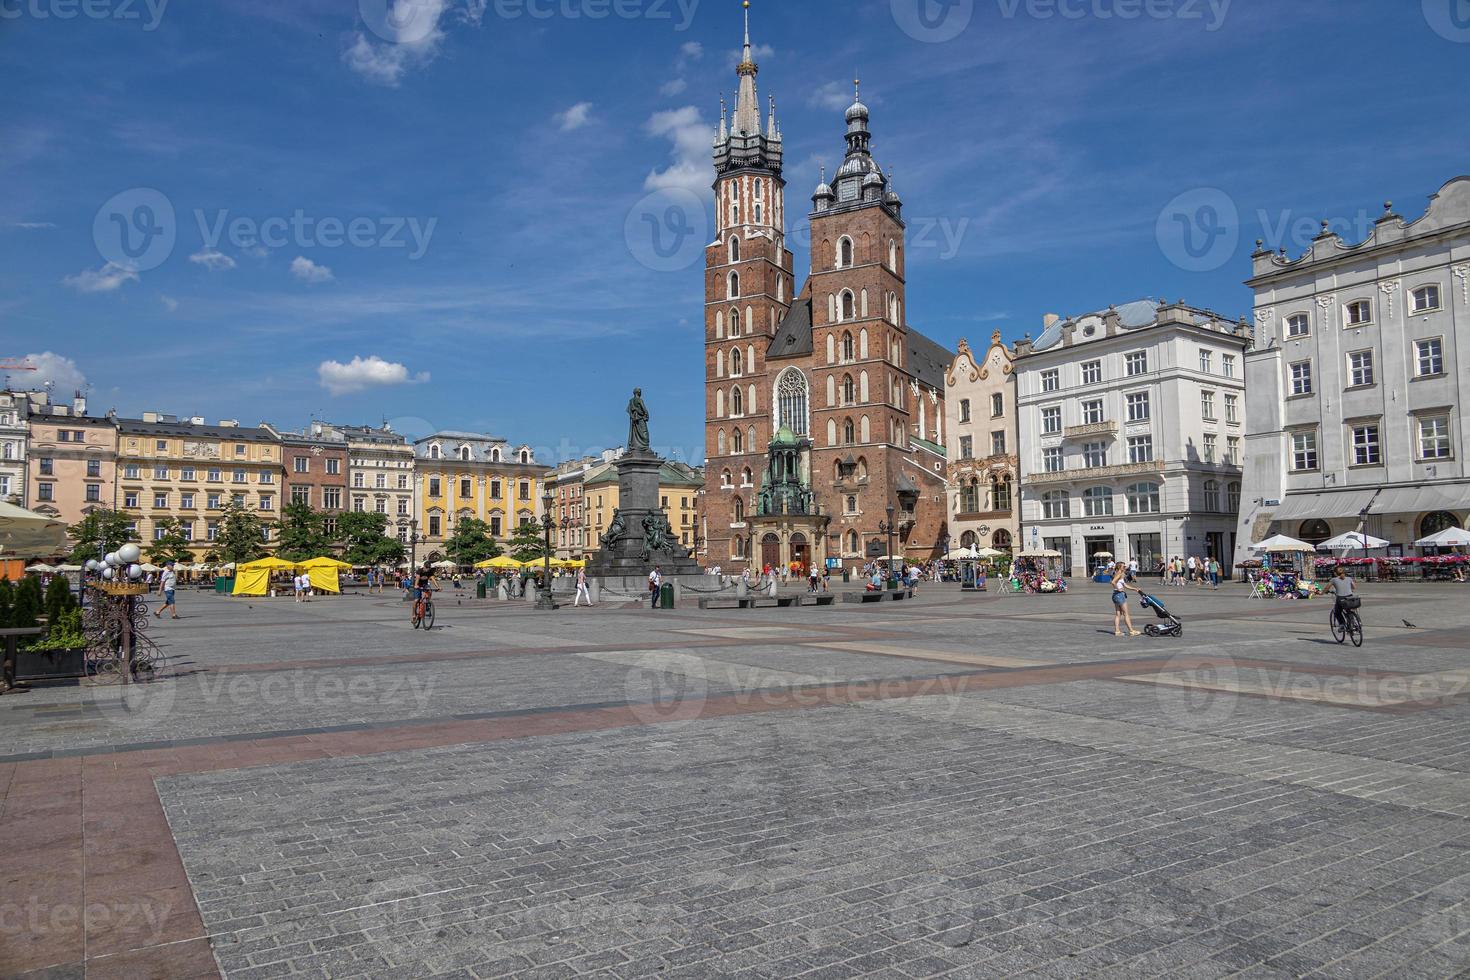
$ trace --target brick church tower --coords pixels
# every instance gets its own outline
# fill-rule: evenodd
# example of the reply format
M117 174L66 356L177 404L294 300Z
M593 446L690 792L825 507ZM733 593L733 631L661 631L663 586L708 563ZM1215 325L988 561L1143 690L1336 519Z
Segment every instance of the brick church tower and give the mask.
M943 375L952 355L906 326L902 203L870 151L869 110L857 97L846 113L846 151L831 185L824 178L813 194L811 268L802 292L794 295L793 254L785 248L781 136L772 103L763 132L750 50L747 2L745 43L733 124L723 108L714 151L717 234L706 255L706 564L732 569L837 560L849 568L888 552L878 527L894 507L895 551L916 560L933 557L945 540Z

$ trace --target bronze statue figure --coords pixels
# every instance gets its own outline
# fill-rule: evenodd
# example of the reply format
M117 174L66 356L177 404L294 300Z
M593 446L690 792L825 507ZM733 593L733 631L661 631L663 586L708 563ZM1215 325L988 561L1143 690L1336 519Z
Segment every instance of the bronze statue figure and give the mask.
M615 514L605 534L600 538L600 542L603 547L609 547L626 535L627 528L625 519L620 509Z
M627 448L629 453L646 452L650 451L649 421L650 415L641 397L641 388L635 390L627 408L630 424Z

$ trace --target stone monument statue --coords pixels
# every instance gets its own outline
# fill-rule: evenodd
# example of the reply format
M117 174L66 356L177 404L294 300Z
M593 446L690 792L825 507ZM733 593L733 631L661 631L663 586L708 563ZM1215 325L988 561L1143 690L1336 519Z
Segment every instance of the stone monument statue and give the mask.
M650 446L649 424L650 415L641 397L641 388L635 390L627 408L630 426L627 450L630 454L647 453L651 451Z

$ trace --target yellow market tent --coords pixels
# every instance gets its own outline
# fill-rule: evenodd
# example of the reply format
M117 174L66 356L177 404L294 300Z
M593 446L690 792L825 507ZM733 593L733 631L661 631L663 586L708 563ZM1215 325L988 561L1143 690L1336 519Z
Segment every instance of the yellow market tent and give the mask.
M284 571L294 571L296 566L289 562L275 558L267 558L238 565L235 570L235 582L232 595L263 596L269 591L271 575L275 572Z
M339 575L342 570L351 568L350 564L328 557L320 557L296 564L296 568L310 574L311 590L335 593L340 593L340 584Z
M474 567L478 569L485 569L489 568L506 570L511 569L519 569L523 567L521 563L508 556L502 555L483 562L477 563Z

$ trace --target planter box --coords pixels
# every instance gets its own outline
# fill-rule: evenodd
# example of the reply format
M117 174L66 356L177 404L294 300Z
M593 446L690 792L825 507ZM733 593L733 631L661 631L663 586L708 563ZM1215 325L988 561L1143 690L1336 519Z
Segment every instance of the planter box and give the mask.
M35 651L22 649L17 653L16 676L18 680L39 680L84 677L86 672L85 668L86 652L84 648L67 650L51 650Z

